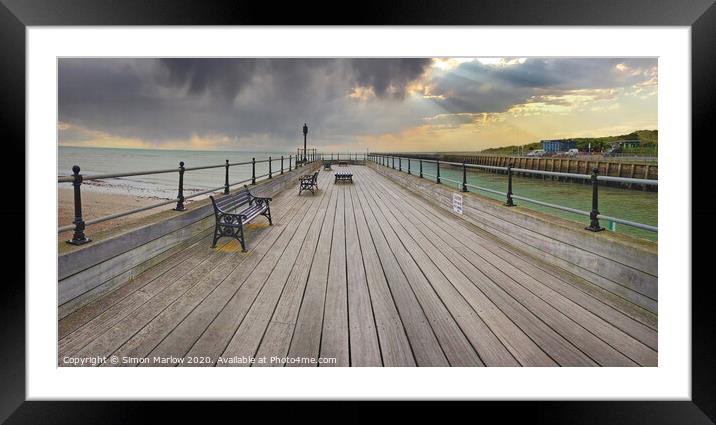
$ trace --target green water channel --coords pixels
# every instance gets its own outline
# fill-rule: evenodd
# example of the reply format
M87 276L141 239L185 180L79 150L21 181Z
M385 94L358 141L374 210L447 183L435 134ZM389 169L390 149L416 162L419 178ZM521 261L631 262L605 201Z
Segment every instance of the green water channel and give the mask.
M591 185L577 182L562 182L548 178L513 176L513 194L539 201L585 211L591 211L592 190ZM601 214L658 227L658 193L636 189L603 186L599 186L599 210ZM470 184L502 192L507 192L507 176L482 170L468 169L466 181ZM547 214L559 217L585 225L589 225L589 217L535 204L522 200L514 199L517 205ZM460 190L462 181L462 168L440 164L441 183ZM658 241L658 233L636 228L622 224L612 223L616 232L654 241ZM423 172L426 179L435 180L436 168L434 163L423 162ZM505 202L506 197L469 187L469 191ZM411 173L419 175L419 163L416 159L410 163ZM609 231L610 223L600 218L600 225ZM407 173L407 161L403 160L403 171ZM396 170L398 165L396 160Z

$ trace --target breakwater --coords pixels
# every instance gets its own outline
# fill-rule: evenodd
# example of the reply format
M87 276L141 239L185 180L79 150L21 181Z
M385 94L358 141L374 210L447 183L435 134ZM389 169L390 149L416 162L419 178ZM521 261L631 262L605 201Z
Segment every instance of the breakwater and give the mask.
M601 157L589 159L562 157L535 157L483 155L445 154L436 153L426 154L403 154L399 156L420 159L462 163L500 167L506 167L510 164L514 168L545 171L561 173L590 174L595 167L599 170L599 175L606 176L658 180L658 165L652 163L611 159ZM515 174L533 178L575 182L583 184L587 183L585 180L559 176L546 176L515 172ZM606 185L653 191L657 190L657 186L645 186L631 183L605 182ZM504 173L504 170L491 170L496 173Z

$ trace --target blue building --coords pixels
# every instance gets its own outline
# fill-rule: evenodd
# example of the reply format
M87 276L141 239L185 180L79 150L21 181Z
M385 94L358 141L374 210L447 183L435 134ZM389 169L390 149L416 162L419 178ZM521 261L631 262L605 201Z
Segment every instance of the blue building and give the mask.
M541 140L542 148L545 152L565 152L571 149L577 148L576 141L570 140Z

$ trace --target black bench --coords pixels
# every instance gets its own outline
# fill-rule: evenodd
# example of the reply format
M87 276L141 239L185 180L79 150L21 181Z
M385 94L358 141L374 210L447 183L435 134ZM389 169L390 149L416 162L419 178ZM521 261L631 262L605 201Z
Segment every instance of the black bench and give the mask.
M348 161L339 161L339 166L346 166L348 165Z
M319 171L317 171L312 175L306 175L300 178L300 182L299 195L305 190L310 190L314 195L314 187L318 189L317 179Z
M345 173L336 173L335 176L335 183L344 182L348 182L353 183L352 177L352 173L347 173L343 172Z
M332 165L330 161L325 161L324 160L323 165L324 170L332 170L331 165Z
M216 221L212 247L214 248L219 238L224 237L232 237L238 240L242 246L242 251L246 252L243 225L260 215L265 216L268 220L270 225L272 225L271 215L269 203L271 198L253 196L247 187L244 188L234 193L216 199L212 196L210 196L213 205Z

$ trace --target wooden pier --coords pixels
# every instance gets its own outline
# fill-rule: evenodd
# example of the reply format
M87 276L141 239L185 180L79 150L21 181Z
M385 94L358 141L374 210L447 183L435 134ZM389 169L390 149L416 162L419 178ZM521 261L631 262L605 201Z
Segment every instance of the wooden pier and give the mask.
M352 172L354 184L334 184L333 172L320 171L316 195L305 192L298 197L298 184L282 191L272 200L273 227L255 219L247 228L247 253L242 253L238 243L225 238L212 250L210 229L195 236L175 252L122 285L62 318L58 323L59 341L58 365L66 366L65 358L118 356L120 363L105 366L485 366L657 366L657 315L600 290L585 289L584 279L503 242L486 231L433 204L367 166L351 165L340 170ZM242 363L245 358L268 359L266 363Z

